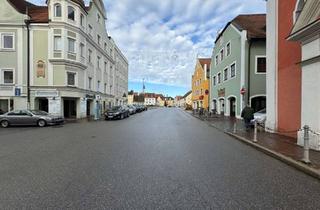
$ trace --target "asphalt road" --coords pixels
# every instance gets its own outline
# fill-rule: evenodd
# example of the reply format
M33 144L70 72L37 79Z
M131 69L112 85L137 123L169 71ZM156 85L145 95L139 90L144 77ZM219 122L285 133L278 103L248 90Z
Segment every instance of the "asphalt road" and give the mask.
M67 124L62 127L29 128L18 128L0 129L0 209L300 209L320 209L320 182L218 131L177 108L151 110L133 116L125 120Z

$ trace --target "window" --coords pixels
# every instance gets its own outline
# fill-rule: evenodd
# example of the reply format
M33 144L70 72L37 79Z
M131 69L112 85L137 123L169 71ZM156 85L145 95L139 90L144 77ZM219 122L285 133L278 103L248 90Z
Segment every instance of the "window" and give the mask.
M236 76L236 64L235 63L231 65L230 68L230 77L232 78Z
M100 46L100 42L101 38L100 35L97 35L97 41Z
M100 81L98 81L97 84L97 92L100 92Z
M213 86L216 86L216 76L214 76L213 79Z
M73 53L75 53L75 40L70 38L68 38L68 52Z
M224 81L228 80L228 68L227 68L225 69L224 70Z
M97 67L100 68L100 58L101 60L100 56L97 56Z
M54 49L55 51L59 51L62 50L62 41L61 36L54 36Z
M80 16L80 22L81 26L84 26L84 15L82 13Z
M75 81L76 73L72 72L67 72L67 85L71 86L75 86L76 85Z
M218 84L222 83L221 82L221 73L218 73Z
M104 83L104 93L107 93L107 85L108 84Z
M107 48L107 43L104 43L104 49L106 52Z
M90 77L88 77L88 87L90 91L92 88L92 78Z
M2 34L1 37L1 46L2 44L1 48L6 49L14 49L14 35L12 34Z
M14 84L14 73L12 69L6 69L2 70L2 75L3 79L2 84Z
M59 4L55 4L54 7L54 16L57 17L61 17L62 15L61 5Z
M89 35L92 36L92 27L89 23L88 28L89 26Z
M110 56L111 54L111 57L113 52L111 48L110 50Z
M219 57L220 56L216 55L215 60L215 65L217 66L219 62Z
M256 73L266 73L266 57L257 57L256 60Z
M92 63L92 52L89 48L88 53L88 59L89 63Z
M84 44L82 43L80 43L80 53L81 57L84 57Z
M226 46L226 54L228 57L231 53L231 43L229 42Z
M75 18L75 11L73 7L69 6L68 7L68 18L69 20L73 20L74 22Z
M107 62L104 62L104 71L107 72Z
M222 62L224 58L224 49L221 49L220 54L220 58Z

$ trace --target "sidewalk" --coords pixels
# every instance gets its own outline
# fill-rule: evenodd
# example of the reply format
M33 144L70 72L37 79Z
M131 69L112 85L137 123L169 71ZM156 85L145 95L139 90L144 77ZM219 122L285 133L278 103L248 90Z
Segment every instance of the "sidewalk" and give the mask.
M199 117L199 115L194 115L188 111L191 115L205 121L210 125L236 138L249 145L254 147L259 150L280 160L319 179L320 179L320 152L312 150L310 150L310 158L311 164L307 165L307 164L302 163L301 159L303 158L303 147L298 146L296 143L296 139L289 137L277 134L271 133L266 132L262 130L258 131L257 136L258 143L253 143L253 138L254 134L253 129L248 132L245 129L244 124L242 120L234 119L227 117L217 115L209 117ZM234 129L234 125L236 122L236 129Z

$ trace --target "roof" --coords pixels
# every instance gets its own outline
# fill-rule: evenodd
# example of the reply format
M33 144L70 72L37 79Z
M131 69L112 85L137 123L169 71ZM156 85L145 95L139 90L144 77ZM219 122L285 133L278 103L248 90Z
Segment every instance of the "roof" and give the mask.
M318 0L307 0L304 5L302 10L290 34L290 36L291 36L299 32L309 26L319 21L320 21L320 1Z
M193 92L191 90L187 92L183 97L184 98L185 98Z
M265 39L266 37L266 14L241 14L243 15L239 15L227 24L222 31L217 37L215 41L215 44L224 32L228 27L231 23L233 25L240 31L246 30L247 32L247 38L252 39Z
M45 23L46 23L49 21L48 14L48 7L46 6L38 6L28 2L24 0L7 0L17 11L23 14L27 14L30 18L30 22Z
M154 93L145 93L144 96L146 98L156 98L156 94Z
M211 58L200 58L198 59L202 67L204 68L205 64L207 65L207 69L211 68L210 67L211 62Z
M48 13L48 8L46 6L40 7L42 6L33 6L29 8L28 9L28 14L30 17L30 22L37 23L47 23L49 22Z
M70 0L73 2L79 5L86 11L86 7L84 1L82 0Z

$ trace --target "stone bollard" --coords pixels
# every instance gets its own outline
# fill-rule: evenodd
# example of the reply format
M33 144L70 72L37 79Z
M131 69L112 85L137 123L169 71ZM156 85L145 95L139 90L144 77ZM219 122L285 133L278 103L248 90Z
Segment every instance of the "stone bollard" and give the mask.
M257 121L254 121L254 135L253 142L257 143L258 142L257 139Z
M308 163L312 163L311 162L309 158L309 133L310 127L307 125L306 125L303 127L304 131L304 152L302 161L305 163L310 164Z

